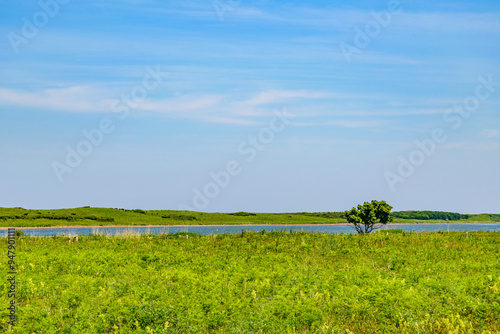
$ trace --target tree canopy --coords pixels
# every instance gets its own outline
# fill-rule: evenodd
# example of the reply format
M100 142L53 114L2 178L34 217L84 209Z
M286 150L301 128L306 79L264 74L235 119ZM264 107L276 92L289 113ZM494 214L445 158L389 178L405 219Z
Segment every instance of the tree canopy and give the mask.
M426 220L455 220L466 219L470 216L458 213L451 212L429 211L402 211L398 212L395 212L390 215L397 218L407 219Z
M345 215L348 223L353 224L356 231L360 234L367 234L378 228L376 224L386 224L392 221L393 217L389 215L392 207L384 201L379 201L373 200L370 202L365 202L362 206L361 204L348 211L345 211Z

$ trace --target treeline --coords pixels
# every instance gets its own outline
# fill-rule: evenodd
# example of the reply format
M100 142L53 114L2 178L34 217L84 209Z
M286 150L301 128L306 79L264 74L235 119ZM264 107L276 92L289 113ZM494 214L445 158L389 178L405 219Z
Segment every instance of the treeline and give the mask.
M28 215L27 213L22 215L4 215L0 216L0 220L19 220L17 219L30 220L42 219L55 220L77 221L82 220L92 220L102 222L114 222L114 218L110 217L106 217L91 215L82 216L66 215L38 214L40 215Z
M427 220L455 220L453 221L464 219L469 219L469 214L463 214L451 212L429 211L401 211L397 212L394 212L390 215L396 218L406 219Z

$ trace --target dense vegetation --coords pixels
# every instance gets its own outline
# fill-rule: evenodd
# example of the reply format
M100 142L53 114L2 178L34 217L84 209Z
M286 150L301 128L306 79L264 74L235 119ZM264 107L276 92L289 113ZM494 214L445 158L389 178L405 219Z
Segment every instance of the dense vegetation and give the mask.
M83 207L79 208L50 210L31 210L20 208L0 208L0 227L39 227L62 226L96 226L119 225L220 225L255 224L330 224L347 223L344 212L331 212L311 213L307 212L289 213L252 213L246 212L224 213L209 213L185 211L163 210L120 209ZM396 212L392 214L395 218L393 223L413 223L417 222L442 223L444 219L460 216L460 220L456 220L452 222L500 222L500 214L465 215L455 214L445 216L438 212L425 211L425 215L420 211L410 211L406 212Z
M494 232L406 233L400 231L380 232L369 235L337 235L281 232L202 236L181 234L108 237L104 236L80 236L78 241L61 236L52 238L22 237L17 240L19 324L12 329L12 333L298 333L490 333L500 331L500 261L500 235ZM7 257L6 238L1 238L0 264L5 278ZM1 305L7 305L7 281L2 279ZM7 310L3 306L0 311L0 327L6 330Z
M395 212L391 214L393 217L405 219L429 220L452 220L454 221L464 219L468 219L470 215L450 212L430 211L401 211L399 212Z

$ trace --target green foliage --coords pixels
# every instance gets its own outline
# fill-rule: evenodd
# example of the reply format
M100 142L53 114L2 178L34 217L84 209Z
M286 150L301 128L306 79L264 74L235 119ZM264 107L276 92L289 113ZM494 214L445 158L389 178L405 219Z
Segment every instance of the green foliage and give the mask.
M500 222L500 214L491 214L490 217L491 220L496 222Z
M469 217L467 220L467 221L474 222L482 222L480 223L489 222L494 222L494 219L491 218L496 216L497 215L483 214L472 214L474 215L469 215Z
M25 210L27 212L16 214L0 214L0 220L57 220L64 220L69 222L73 222L85 220L90 220L102 222L114 222L114 218L97 215L88 215L82 214L78 215L74 212L67 214L60 214L48 211L48 210L44 211L43 213L39 211Z
M229 213L229 215L236 216L256 216L256 214L255 213L243 212L237 212L233 213Z
M495 333L500 331L500 267L498 263L500 248L499 232L404 233L385 234L385 230L369 235L334 235L298 232L247 232L236 235L227 234L206 236L188 234L107 237L103 236L79 236L79 241L68 242L68 237L40 238L21 238L17 241L18 323L8 333L409 333ZM0 309L0 331L7 331L7 308ZM7 286L4 282L0 304L8 305ZM1 237L1 257L6 259L7 239Z
M168 219L181 220L186 221L197 220L197 217L196 217L192 215L181 215L171 214L169 215L163 215L162 218Z
M91 226L122 225L126 226L155 225L212 225L217 224L228 225L251 224L313 224L336 223L346 223L345 219L331 213L313 213L309 214L299 213L252 213L246 212L224 213L207 213L187 211L161 210L119 209L82 207L71 209L45 210L29 210L21 208L0 208L0 226L6 227L71 226Z
M395 212L390 215L397 218L407 219L428 220L455 220L453 221L464 219L468 219L470 215L450 212L430 211L401 211L399 212Z
M348 222L353 225L358 234L366 234L370 233L377 228L375 224L386 224L394 219L390 216L390 212L393 207L389 205L384 201L379 201L373 200L370 202L365 202L362 206L361 204L356 207L354 207L349 211L345 211L345 215Z
M123 209L101 208L81 207L70 209L44 210L31 210L20 208L0 208L0 227L34 227L67 226L96 226L119 225L130 226L153 225L229 225L252 224L328 224L347 223L345 212L310 212L288 213L250 213L246 212L224 213L208 213L189 211L159 210ZM462 219L453 222L500 222L500 214L483 214L479 215L462 215ZM395 217L395 223L410 223L421 222L440 223L440 220L407 219ZM400 212L395 214L400 216Z

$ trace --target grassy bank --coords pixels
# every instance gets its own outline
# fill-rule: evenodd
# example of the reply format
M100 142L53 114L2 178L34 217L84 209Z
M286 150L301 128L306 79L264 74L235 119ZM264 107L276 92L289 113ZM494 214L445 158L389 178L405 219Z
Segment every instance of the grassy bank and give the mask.
M493 232L389 233L384 232L364 236L277 232L211 236L181 235L107 237L103 236L80 236L78 242L64 237L40 238L24 237L17 239L18 324L13 333L256 333L487 333L500 331L500 265L499 261L500 235ZM0 265L6 277L7 241L1 238ZM3 279L0 305L7 305L7 284ZM7 310L3 306L0 311L1 327L7 322Z
M333 212L311 213L307 212L297 213L250 213L246 212L224 213L209 213L185 211L159 210L136 210L82 207L82 208L46 210L31 210L20 208L0 208L0 227L34 227L79 226L100 226L121 225L128 226L161 225L228 225L251 224L337 224L346 223L342 212ZM394 218L394 223L445 223L500 222L500 215L483 214L481 215L468 215L468 218L454 221L446 220L431 220Z

